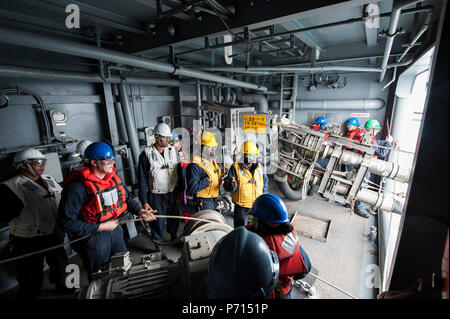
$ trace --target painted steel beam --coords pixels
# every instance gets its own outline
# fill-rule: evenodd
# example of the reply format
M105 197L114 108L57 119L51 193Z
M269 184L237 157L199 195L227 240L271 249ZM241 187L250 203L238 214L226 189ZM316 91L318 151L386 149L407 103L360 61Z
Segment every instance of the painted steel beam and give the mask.
M41 8L50 12L58 14L58 21L60 20L64 23L67 13L65 13L65 7L69 4L77 4L80 8L80 17L81 21L90 22L114 28L120 30L135 34L146 35L147 33L142 25L138 22L125 16L120 15L116 13L98 8L76 0L72 1L67 0L63 2L59 0L27 0L27 6L30 7ZM44 13L40 12L40 16Z
M119 139L116 119L114 105L114 101L112 93L111 84L109 83L105 83L102 85L103 89L103 95L108 124L110 140L113 146L119 145Z
M303 42L307 45L312 48L315 48L322 52L326 50L325 46L320 39L319 39L314 35L310 32L305 32L303 33L298 33L294 34L299 40ZM299 29L307 27L307 26L301 23L301 22L297 20L293 20L281 24L282 27L288 31Z
M364 1L346 1L346 2L330 0L324 1L318 1L310 0L306 1L290 0L283 1L242 1L234 2L235 14L232 20L226 22L229 28L234 32L240 32L245 27L255 28L270 24L280 23L307 16L313 14L318 14L327 12L331 9L350 5L354 6ZM201 21L188 25L182 21L170 18L159 21L156 25L156 34L143 36L134 34L130 34L124 37L124 46L116 48L131 53L137 53L141 54L150 49L170 45L178 45L209 35L219 35L227 33L227 28L218 16L205 15ZM169 28L175 28L175 33L172 38L168 32Z
M139 3L155 10L156 12L156 0L134 0ZM176 17L182 19L180 20L188 21L192 20L192 16L191 18L188 14L183 13L179 13L173 16L175 16ZM168 11L174 8L176 6L172 6L168 4L166 4L161 2L161 7L164 11Z

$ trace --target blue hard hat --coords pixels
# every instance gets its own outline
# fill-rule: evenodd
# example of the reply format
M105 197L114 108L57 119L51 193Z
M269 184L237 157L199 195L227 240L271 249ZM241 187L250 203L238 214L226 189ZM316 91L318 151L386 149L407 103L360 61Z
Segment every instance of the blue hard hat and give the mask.
M214 299L260 299L268 297L272 292L277 284L279 272L279 261L277 255L272 251L268 247L264 240L257 234L247 230L244 226L240 226L221 238L214 247L211 253L208 265L207 292L209 298Z
M103 142L94 142L87 147L84 152L84 158L89 159L103 159L116 158L116 156L113 151L111 147L107 144Z
M355 117L350 118L347 122L346 125L354 125L358 126L360 125L359 120Z
M322 117L318 117L315 122L315 123L319 123L321 124L325 122L326 122L326 121L325 117L321 116Z
M254 203L252 208L249 213L257 218L262 221L266 222L281 223L285 223L289 222L288 213L287 209L283 201L276 195L267 193L260 196L256 199Z
M179 137L179 136L174 130L170 133L172 134L172 138L174 139Z

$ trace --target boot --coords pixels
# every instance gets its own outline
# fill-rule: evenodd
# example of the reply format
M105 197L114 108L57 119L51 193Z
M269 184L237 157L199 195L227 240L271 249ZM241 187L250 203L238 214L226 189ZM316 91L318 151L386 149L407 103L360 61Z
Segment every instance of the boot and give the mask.
M313 186L311 185L309 185L308 192L307 191L307 196L311 196L309 197L313 196Z
M362 217L368 219L370 215L367 210L355 208L354 210L355 214L356 214Z

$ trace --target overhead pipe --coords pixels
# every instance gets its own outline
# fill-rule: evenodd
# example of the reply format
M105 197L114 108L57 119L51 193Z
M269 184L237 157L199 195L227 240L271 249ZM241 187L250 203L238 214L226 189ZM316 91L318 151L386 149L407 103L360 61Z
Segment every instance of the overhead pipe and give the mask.
M11 94L15 94L13 95L19 94L19 95L23 93L33 97L38 103L40 108L40 115L42 116L44 128L43 129L44 136L41 139L44 144L50 143L52 139L51 131L50 130L50 125L45 104L42 98L39 94L34 92L27 89L20 88L16 87L17 88L5 89L0 89L0 94L4 96L10 95Z
M202 115L201 106L201 87L200 82L201 81L197 80L196 86L196 90L197 108L196 110L197 114L195 114L199 117L203 116Z
M16 66L0 64L0 77L29 78L60 81L77 81L95 83L103 83L105 82L115 84L123 83L134 84L177 87L180 86L180 81L173 79L134 77L131 76L124 78L117 76L112 76L104 80L98 74L68 71L52 70L19 66Z
M235 103L237 99L236 93L233 91L231 93L231 103L232 105L235 104Z
M303 66L277 66L255 67L227 67L205 66L200 66L195 69L205 71L228 72L251 73L266 75L274 73L290 73L297 72L295 73L306 72L316 73L325 72L335 71L358 72L375 72L373 73L381 72L381 69L377 67L364 67L342 66L317 66L313 67Z
M397 68L395 66L393 73L392 79L383 87L381 91L383 91L393 83L396 79Z
M433 11L432 6L430 10L431 11L428 11L424 22L422 26L419 30L416 35L412 40L407 46L407 47L403 53L397 60L397 62L401 62L401 61L409 51L415 44L422 35L424 33L428 30L430 23L431 25L432 11Z
M377 110L382 109L385 105L385 101L382 99L365 99L343 100L302 100L298 99L296 102L296 109L305 110L347 110L345 109L354 110ZM271 109L279 107L279 103L271 103Z
M123 82L118 85L118 90L120 99L127 132L128 134L129 142L133 160L133 165L132 169L134 170L140 160L138 160L140 152L139 141L136 128L132 116L131 109L129 103L125 85Z
M114 102L114 105L117 122L119 130L119 139L124 143L128 143L129 141L127 130L124 117L122 108L122 104L119 102ZM131 185L133 185L137 182L135 168L133 158L129 153L126 159L129 170ZM118 89L117 85L113 85L114 94L118 94Z
M258 105L256 109L259 112L263 113L267 113L268 111L268 102L266 97L262 94L245 94L240 90L235 90L237 100L241 103L248 104L256 104Z
M170 64L168 63L159 62L125 53L119 52L113 50L75 42L54 38L44 35L17 30L5 27L0 27L0 42L20 46L38 49L65 54L113 62L120 64L128 65L156 71L211 81L223 83L245 88L262 91L267 91L267 88L253 84L217 75Z
M397 62L388 64L387 67L388 68L394 68L406 66L412 63L413 61L413 59L408 59L408 60L401 62Z
M231 102L232 97L231 94L231 90L228 86L228 88L225 88L225 92L224 101L225 103L230 104Z
M188 50L181 52L177 53L177 56L184 54L195 53L205 50L210 50L224 47L229 46L233 46L246 43L250 43L269 40L280 36L296 34L301 33L327 28L350 24L359 23L363 23L372 17L364 17L348 19L343 21L336 22L304 28L296 29L278 33L273 33L249 39L241 39L230 42L206 46L202 48ZM401 14L413 14L425 11L423 8L416 8L404 10ZM376 16L379 18L384 18L389 17L392 13L383 13ZM169 55L163 55L155 58L156 60L169 57ZM255 32L258 30L249 30Z
M379 84L383 81L387 68L388 61L393 44L395 36L397 35L397 28L402 8L424 1L422 0L409 0L407 1L402 1L395 5L391 13L390 22L388 30L386 33L387 38L386 40L385 49L382 62L380 67L381 71L379 79Z

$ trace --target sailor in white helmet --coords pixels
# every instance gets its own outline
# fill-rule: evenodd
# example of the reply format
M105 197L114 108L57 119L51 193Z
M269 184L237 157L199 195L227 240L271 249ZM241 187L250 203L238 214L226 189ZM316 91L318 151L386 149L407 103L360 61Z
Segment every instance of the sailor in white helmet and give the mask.
M87 161L84 157L84 152L89 145L93 143L93 142L87 139L79 142L76 147L76 152L71 155L75 158L79 158L81 160L78 162L70 166L70 170L79 169L79 168L83 168L85 164Z
M84 159L84 152L89 145L93 142L87 139L85 140L83 140L77 144L76 149L76 153L79 154L80 158Z
M45 156L38 150L30 148L17 153L13 160L13 165L19 170L19 174L5 181L0 184L0 196L5 206L0 215L0 221L9 222L12 238L12 245L13 255L18 256L41 250L64 243L64 234L56 229L56 216L62 188L55 179L44 173L46 162ZM43 253L14 261L18 273L17 278L19 285L19 297L24 298L37 298L40 293L43 281L43 262L45 257L50 269L50 281L56 284L56 293L67 293L72 291L67 289L65 283L66 275L65 270L67 263L67 255L63 247Z
M179 189L178 180L178 165L180 161L178 153L176 148L169 144L172 134L169 126L164 123L160 123L154 128L155 142L151 147L146 147L139 157L139 161L137 178L139 187L138 195L144 209L157 211L158 215L178 215L177 200L177 193ZM157 242L164 242L166 218L158 218L157 220L150 223L152 234L152 239ZM171 241L176 239L179 223L179 219L167 219L167 231L171 237Z

